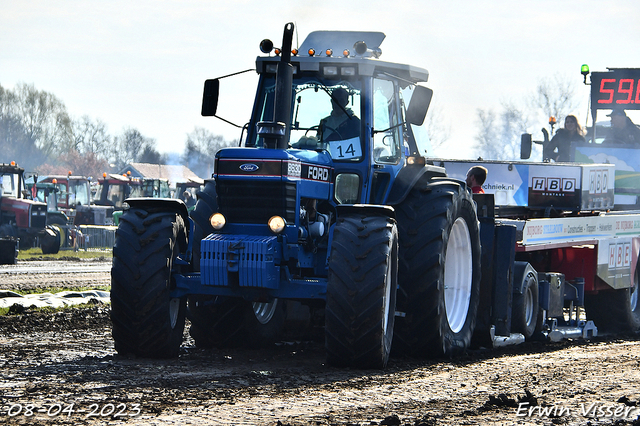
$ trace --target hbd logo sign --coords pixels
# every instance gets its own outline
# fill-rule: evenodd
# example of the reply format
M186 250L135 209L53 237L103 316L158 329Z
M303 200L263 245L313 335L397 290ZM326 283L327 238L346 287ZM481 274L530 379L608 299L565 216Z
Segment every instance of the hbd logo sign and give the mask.
M592 194L602 194L607 192L608 188L608 170L591 170L589 176L590 180L589 193Z
M532 190L538 192L561 193L571 193L575 192L576 188L576 178L571 178L532 177Z

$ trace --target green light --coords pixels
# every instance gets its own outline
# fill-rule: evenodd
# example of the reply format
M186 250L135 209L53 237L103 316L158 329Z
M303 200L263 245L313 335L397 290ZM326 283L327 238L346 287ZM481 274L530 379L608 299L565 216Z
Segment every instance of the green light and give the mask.
M586 76L590 72L589 70L589 66L587 64L583 64L581 67L581 74Z

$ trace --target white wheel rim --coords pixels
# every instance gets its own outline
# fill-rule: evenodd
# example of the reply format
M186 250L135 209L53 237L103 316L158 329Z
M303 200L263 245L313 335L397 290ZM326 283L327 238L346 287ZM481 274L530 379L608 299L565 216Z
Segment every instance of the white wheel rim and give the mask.
M277 307L278 299L274 299L273 301L269 302L253 302L253 308L257 321L264 325L268 323L273 317Z
M383 338L387 333L389 318L390 310L391 290L392 284L391 261L390 256L387 263L387 270L385 280L385 292L383 300L384 307L383 318Z
M169 304L169 313L171 326L172 330L176 326L180 308L180 299L178 298L171 298Z
M638 299L638 272L636 272L634 280L634 287L630 289L631 294L630 295L630 306L631 312L635 312L637 307Z
M529 326L531 325L533 318L533 295L531 287L528 284L529 281L527 281L527 288L525 289L524 300L525 317L526 325Z
M472 251L470 234L466 222L461 218L457 218L452 227L449 237L445 255L444 282L445 309L450 329L455 333L460 332L464 326L467 317L471 295L472 283Z

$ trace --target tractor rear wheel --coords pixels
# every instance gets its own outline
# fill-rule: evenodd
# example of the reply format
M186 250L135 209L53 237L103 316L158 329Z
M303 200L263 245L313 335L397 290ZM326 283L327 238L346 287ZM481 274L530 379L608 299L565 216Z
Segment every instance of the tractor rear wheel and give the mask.
M172 298L170 294L175 285L172 275L178 272L178 266L173 263L177 255L186 245L186 233L184 221L180 215L173 211L160 208L146 208L132 207L122 215L116 234L111 275L112 332L117 352L122 355L131 355L150 358L168 358L177 356L183 335L185 320L186 302L184 298Z
M336 366L347 366L361 368L384 368L388 361L392 343L395 315L398 257L398 233L395 221L387 216L367 214L354 214L338 218L333 235L329 265L325 315L325 331L327 359L329 364Z
M434 178L430 183L418 183L396 209L400 240L400 254L398 300L397 310L405 314L404 318L397 318L394 353L422 357L427 356L436 357L457 355L469 347L475 325L479 299L480 275L480 248L479 225L472 196L460 183L444 178Z

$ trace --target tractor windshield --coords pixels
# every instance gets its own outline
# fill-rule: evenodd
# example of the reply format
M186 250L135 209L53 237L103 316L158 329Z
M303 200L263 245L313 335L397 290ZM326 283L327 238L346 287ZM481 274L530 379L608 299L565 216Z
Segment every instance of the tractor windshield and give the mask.
M330 152L335 161L348 161L361 160L363 154L360 136L361 132L361 99L359 83L340 81L323 82L316 79L308 78L295 80L293 87L293 101L290 140L290 147L300 149L325 149ZM257 113L258 121L269 121L273 119L273 109L275 89L275 78L266 78L263 83ZM254 140L253 144L259 147L259 140Z
M69 195L69 206L86 205L90 205L90 194L89 181L83 180L69 180L69 187L68 191Z
M23 188L20 187L22 181L17 173L6 173L1 175L1 180L0 182L2 186L2 196L7 196L19 198Z

